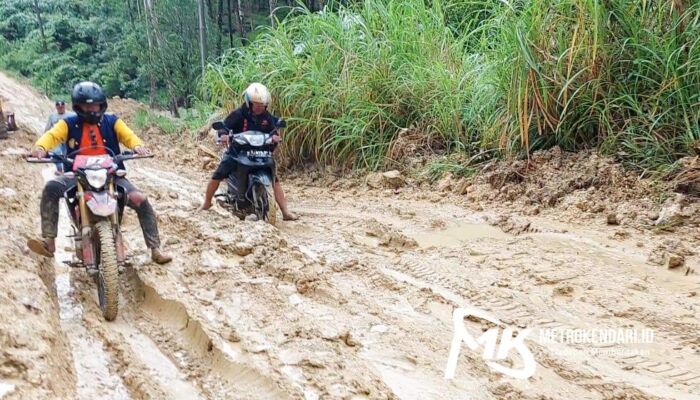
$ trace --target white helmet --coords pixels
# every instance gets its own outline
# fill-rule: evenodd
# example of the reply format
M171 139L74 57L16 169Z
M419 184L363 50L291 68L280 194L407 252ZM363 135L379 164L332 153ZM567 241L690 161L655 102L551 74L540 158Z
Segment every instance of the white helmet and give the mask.
M251 102L263 103L268 107L271 101L271 95L267 88L263 84L255 82L249 85L246 89L244 93L244 99L246 104L250 109L251 105Z

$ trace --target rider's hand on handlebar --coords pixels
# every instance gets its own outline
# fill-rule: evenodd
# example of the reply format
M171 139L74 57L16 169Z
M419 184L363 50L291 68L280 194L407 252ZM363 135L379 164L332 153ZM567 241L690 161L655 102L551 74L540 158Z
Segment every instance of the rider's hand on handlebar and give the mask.
M31 157L32 157L40 159L46 158L47 154L46 150L40 147L37 147L31 151Z
M272 143L275 144L279 143L282 139L278 134L276 134L272 136Z
M151 153L149 149L143 146L138 146L133 149L133 150L137 155L148 156L146 155L151 155Z
M227 147L229 144L229 135L225 134L219 137L220 141L220 142L222 146Z

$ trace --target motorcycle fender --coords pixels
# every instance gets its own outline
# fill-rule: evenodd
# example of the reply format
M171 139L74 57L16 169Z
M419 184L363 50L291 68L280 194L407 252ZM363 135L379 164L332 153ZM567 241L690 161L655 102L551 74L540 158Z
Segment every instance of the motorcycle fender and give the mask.
M94 215L106 217L111 215L115 213L117 205L117 202L109 193L105 192L98 193L94 192L90 192L89 200L87 201L87 205L90 210Z

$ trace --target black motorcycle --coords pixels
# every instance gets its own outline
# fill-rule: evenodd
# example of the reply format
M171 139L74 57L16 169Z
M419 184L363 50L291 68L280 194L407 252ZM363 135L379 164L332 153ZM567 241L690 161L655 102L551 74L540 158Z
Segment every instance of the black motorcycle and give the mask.
M232 134L221 121L213 123L212 128L218 131L224 130L229 133L229 155L234 158L237 166L227 179L226 191L215 195L220 205L231 210L241 220L252 214L256 216L258 220L263 220L273 225L276 223L277 213L277 207L274 198L272 185L275 179L275 163L272 154L276 146L272 138L276 133L277 129L285 127L285 122L280 120L274 130L269 133L251 130L239 133Z

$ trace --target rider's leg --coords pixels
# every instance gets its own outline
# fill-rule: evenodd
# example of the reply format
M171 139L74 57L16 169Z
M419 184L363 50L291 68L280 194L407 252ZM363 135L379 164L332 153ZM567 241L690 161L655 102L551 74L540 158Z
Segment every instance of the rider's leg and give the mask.
M57 236L59 213L59 203L64 193L70 185L74 184L74 180L63 177L58 177L47 182L43 190L40 205L41 227L43 240L39 240L31 239L28 243L31 250L45 256L51 257L55 251L55 239Z
M298 216L288 210L287 201L284 192L280 183L276 178L273 187L275 199L280 208L283 215L283 220L297 220Z
M211 179L208 184L206 189L204 202L201 208L202 210L206 210L210 208L212 204L212 199L221 181L227 178L236 168L236 163L234 158L227 153L223 157L219 165L213 174Z
M161 252L160 247L160 241L157 223L157 218L154 210L145 194L137 189L134 185L124 178L120 178L116 183L123 188L127 195L127 205L136 211L144 237L145 242L147 246L151 251L152 260L160 264L166 263L172 260L170 256Z
M222 180L217 180L212 178L208 183L206 189L204 202L201 208L202 210L206 210L210 208L212 204L212 199Z

